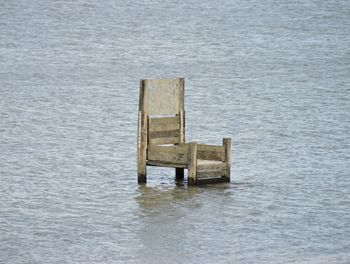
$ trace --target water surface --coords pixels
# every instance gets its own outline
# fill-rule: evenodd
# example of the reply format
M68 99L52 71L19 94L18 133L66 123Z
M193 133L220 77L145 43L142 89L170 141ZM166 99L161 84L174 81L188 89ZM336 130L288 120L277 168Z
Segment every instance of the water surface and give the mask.
M0 1L0 263L349 263L350 259L350 55L350 5L348 1L198 1L89 1ZM186 136L188 141L194 140L219 145L223 137L232 137L232 183L193 188L175 182L173 169L149 168L147 186L138 186L136 180L136 140L139 78L186 77Z

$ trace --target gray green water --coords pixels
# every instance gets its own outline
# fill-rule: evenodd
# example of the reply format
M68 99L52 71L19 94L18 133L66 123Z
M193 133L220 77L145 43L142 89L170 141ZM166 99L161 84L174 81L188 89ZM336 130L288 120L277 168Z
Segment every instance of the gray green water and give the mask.
M287 263L350 263L350 1L198 1L85 1L9 1L1 0L0 5L0 263ZM232 137L232 183L193 188L175 184L173 169L149 169L148 185L141 187L136 183L136 140L139 78L179 77L186 77L186 139L218 144L222 137Z

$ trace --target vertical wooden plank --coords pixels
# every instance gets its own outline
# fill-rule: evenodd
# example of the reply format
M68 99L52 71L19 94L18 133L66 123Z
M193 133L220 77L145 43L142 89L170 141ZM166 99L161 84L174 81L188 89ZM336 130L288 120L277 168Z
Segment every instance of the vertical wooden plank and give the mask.
M185 83L185 79L183 78L179 78L179 99L178 97L179 103L179 110L183 110L184 112L184 93Z
M180 144L185 142L185 138L184 123L184 113L183 109L180 108L179 118L180 120L179 138ZM176 168L175 170L176 180L182 181L184 178L184 169L182 168ZM180 97L181 99L181 94ZM176 145L178 145L177 143Z
M197 181L197 144L196 142L192 142L190 143L189 152L189 159L188 178L188 184L191 185L196 185Z
M184 109L182 113L183 115L182 123L183 131L183 139L184 141L182 142L186 142L186 135L185 137L186 133L186 128L185 130L186 125L185 112L185 111Z
M139 111L144 111L144 94L145 80L140 80L140 84L139 99Z
M175 168L175 170L176 180L181 181L184 179L184 169L182 168Z
M226 171L227 171L226 176L228 183L230 180L231 162L231 138L224 138L223 141L223 145L225 148L225 155Z
M144 112L140 111L139 114L139 126L138 147L138 183L146 183L147 177L146 157L147 151L147 114Z
M180 128L179 135L180 143L184 143L185 141L185 134L184 119L184 111L182 110L181 109L179 114L180 122Z

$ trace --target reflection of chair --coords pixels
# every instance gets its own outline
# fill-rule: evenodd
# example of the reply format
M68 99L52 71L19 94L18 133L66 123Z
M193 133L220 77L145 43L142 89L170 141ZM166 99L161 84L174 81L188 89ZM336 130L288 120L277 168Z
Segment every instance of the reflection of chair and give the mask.
M231 150L231 139L227 138L223 139L223 146L219 146L200 144L195 142L185 143L185 122L184 99L184 79L164 79L162 80L141 80L140 85L139 112L138 139L137 153L138 159L138 183L146 183L146 176L147 166L172 167L176 169L176 175L177 179L183 179L184 173L184 169L188 168L188 181L189 185L213 182L230 182Z

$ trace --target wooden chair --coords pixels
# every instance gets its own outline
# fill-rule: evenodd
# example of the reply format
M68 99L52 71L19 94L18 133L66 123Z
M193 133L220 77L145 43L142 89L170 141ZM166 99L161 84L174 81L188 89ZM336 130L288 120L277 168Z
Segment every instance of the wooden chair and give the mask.
M184 78L177 79L147 80L140 80L139 114L137 156L138 168L138 183L145 183L147 176L147 166L174 167L176 174L176 178L180 180L184 178L184 169L188 169L188 181L189 185L194 185L202 183L229 182L230 178L231 152L231 138L223 138L223 146L200 144L195 142L185 143L185 122L184 99Z

